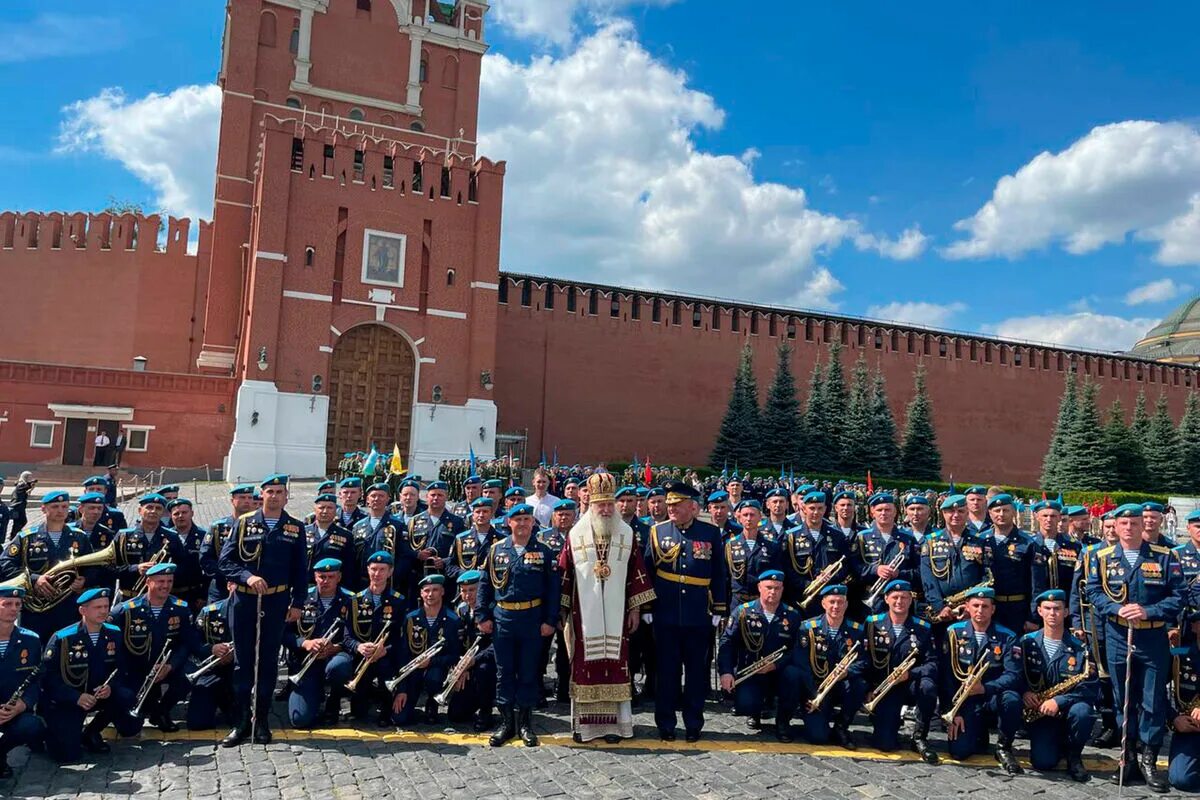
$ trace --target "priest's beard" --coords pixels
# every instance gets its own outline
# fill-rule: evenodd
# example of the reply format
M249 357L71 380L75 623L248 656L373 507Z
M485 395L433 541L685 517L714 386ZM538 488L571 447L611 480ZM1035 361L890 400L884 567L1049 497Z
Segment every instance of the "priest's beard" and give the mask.
M618 522L619 518L615 513L611 516L605 517L595 513L589 513L591 528L597 544L604 545L610 544L615 537L618 531Z

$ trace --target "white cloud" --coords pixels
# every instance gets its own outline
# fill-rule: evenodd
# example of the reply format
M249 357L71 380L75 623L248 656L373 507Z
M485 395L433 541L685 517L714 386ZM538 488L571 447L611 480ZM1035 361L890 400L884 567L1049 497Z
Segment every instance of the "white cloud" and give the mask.
M123 25L118 19L95 16L82 16L52 13L43 13L28 21L6 21L0 32L0 65L49 58L82 56L116 49L124 43Z
M867 316L875 319L908 323L933 328L943 328L949 326L953 318L967 309L966 305L960 302L941 304L920 301L904 302L897 301L882 305L872 305L866 311Z
M610 19L613 15L631 6L668 5L677 0L495 0L490 12L497 24L502 25L517 36L560 45L567 45L574 39L578 31L577 24L581 16L587 16L600 20Z
M503 256L505 269L810 306L832 307L841 285L819 261L844 242L894 258L911 258L924 247L924 235L914 228L894 241L868 233L861 222L812 209L803 189L757 181L753 174L754 150L740 157L700 152L693 139L697 129L721 127L725 116L712 97L687 86L687 76L655 59L635 40L629 24L607 24L563 57L540 56L522 64L496 54L485 59L481 87L481 152L507 161Z
M1147 318L1131 319L1085 311L1070 314L1030 316L1012 318L984 327L984 331L1003 337L1107 351L1124 351L1130 349L1159 320Z
M1123 243L1129 235L1159 245L1155 258L1163 264L1200 264L1200 132L1187 124L1128 121L1097 127L1059 153L1042 152L1014 174L999 179L991 198L978 212L954 226L968 236L942 250L948 258L1017 257L1029 251L1058 243L1071 254L1086 254L1109 244Z
M1172 299L1182 293L1190 290L1190 286L1179 284L1170 278L1162 278L1135 288L1125 295L1125 302L1131 305L1162 302Z
M105 89L94 97L66 106L60 130L58 151L64 153L97 152L117 161L156 191L156 204L169 213L182 216L211 218L221 91L216 85L181 87L166 95L153 93L131 102L120 89Z

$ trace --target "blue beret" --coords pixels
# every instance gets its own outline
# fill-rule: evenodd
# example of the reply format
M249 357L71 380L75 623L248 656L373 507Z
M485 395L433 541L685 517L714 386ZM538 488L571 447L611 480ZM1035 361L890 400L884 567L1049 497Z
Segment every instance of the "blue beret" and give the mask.
M911 494L906 497L904 502L905 506L916 505L922 505L929 506L929 499L924 495L920 494Z
M523 497L528 495L528 493L523 487L517 486L512 486L504 492L504 498L506 499L510 497L519 496Z
M767 492L766 498L770 499L778 497L787 498L789 493L785 488L774 488Z
M996 595L994 589L991 587L976 587L967 591L965 594L965 599L979 598L995 600Z
M340 572L343 567L341 560L334 558L323 558L314 564L313 568L314 572Z
M856 501L857 497L853 491L845 490L841 490L833 495L833 502L835 503L842 499L848 499Z
M781 570L775 569L768 569L758 575L758 581L784 581L784 574Z
M473 509L482 507L493 508L495 502L493 498L489 497L478 497L470 503L470 508Z
M0 586L0 599L7 598L24 598L26 594L26 590L22 587L10 586Z
M521 503L515 505L509 509L506 516L510 518L518 516L523 516L532 515L534 510L531 505L525 503Z
M577 510L577 505L575 501L568 499L561 499L554 504L553 511L573 511Z
M229 492L230 496L233 496L247 494L252 494L255 492L255 488L249 484L240 484L233 487Z
M477 475L470 475L464 480L463 485L479 485L483 483L482 478Z
M98 587L86 590L80 594L76 601L76 605L82 605L97 599L111 599L112 595L112 589L104 587Z
M1044 500L1040 500L1033 503L1030 507L1031 512L1035 513L1035 514L1047 508L1048 501Z
M1143 509L1141 504L1133 503L1126 503L1115 509L1112 513L1114 519L1126 517L1141 517Z
M89 492L84 494L79 498L78 502L80 505L87 504L104 504L105 498L104 494L97 492Z
M1065 513L1069 516L1088 516L1088 510L1085 506L1079 505L1072 505L1065 508Z
M1185 521L1189 523L1194 522L1200 522L1200 509L1196 509L1186 515Z
M98 485L107 485L108 482L106 477L97 475L98 476L90 476L83 481L81 485L85 488Z
M884 590L884 595L890 594L891 592L895 591L912 592L912 586L909 581L901 579L893 579L886 584Z
M469 585L476 584L482 579L482 572L476 569L461 572L458 578L458 585Z
M650 492L649 487L639 486L637 489L637 495L639 499L643 499L648 497Z
M445 575L434 573L424 576L418 583L418 587L422 587L428 585L433 585L444 586L445 582Z
M287 487L289 480L289 476L285 474L275 474L270 476L260 483L260 488L265 488L270 486L283 487Z
M709 494L707 498L707 503L720 503L728 501L730 498L729 493L723 490L718 490Z
M427 487L427 491L432 490L439 490L449 492L449 485L444 481L436 480L429 483Z
M874 506L882 504L890 504L895 505L896 503L894 496L890 493L886 492L877 492L868 499L868 505L873 508Z
M362 479L359 477L348 477L341 480L338 484L338 488L362 488Z
M647 495L648 498L661 497L666 497L666 491L661 487L653 487L648 490Z
M742 500L738 504L736 510L740 510L744 508L752 508L762 512L762 505L758 500L751 498Z
M994 495L987 503L987 508L990 509L1007 505L1009 506L1014 505L1014 499L1011 494L1005 493Z
M262 496L260 488L255 487L252 492L252 497L256 500L261 500Z
M1057 601L1066 603L1066 592L1060 589L1050 589L1039 593L1035 599L1035 604L1039 605L1043 602L1052 602Z
M726 483L727 486L734 483L742 484L743 482L741 478L735 474L727 480Z
M69 502L69 493L64 490L52 490L44 493L39 502L44 505L50 503L65 502Z
M824 597L830 595L834 595L847 596L847 586L843 584L831 584L823 588L820 593L820 597Z
M826 498L825 493L819 490L810 490L803 495L803 502L806 503L815 502L824 503Z
M331 493L322 493L317 496L314 501L314 504L318 503L327 502L335 504L337 503L337 496Z
M388 484L384 482L377 482L379 483L374 483L367 487L366 492L368 494L373 491L381 491L390 496L391 490ZM406 481L401 484L401 488L410 482Z
M969 495L973 494L986 495L987 491L987 488L981 485L974 485L967 489L964 493L964 495Z
M1165 513L1165 506L1161 503L1150 501L1142 504L1143 511L1152 511L1160 513Z
M173 509L178 506L182 506L193 507L193 503L191 499L181 497L170 500L167 505L167 509Z
M151 504L158 504L165 507L167 502L166 498L157 493L152 493L142 496L139 500L139 506L143 506Z
M145 574L148 577L152 577L170 575L174 575L176 571L176 564L169 562L162 562L149 567Z
M504 481L500 479L489 479L483 483L483 489L502 489L504 485Z
M382 563L380 564L394 565L394 560L392 554L385 551L377 551L370 556L367 560L367 564Z
M615 498L619 499L620 498L630 496L637 497L637 487L633 486L623 486L618 488L615 494Z
M1109 520L1114 520L1114 509L1109 511L1105 512L1100 517L1102 521Z
M169 484L160 487L155 491L160 494L174 493L178 493L180 489L179 485Z
M959 494L953 494L946 497L942 502L939 507L941 510L945 510L955 508L966 508L966 499L965 495Z
M582 479L578 476L574 475L570 475L564 482L564 486L575 485L579 486L582 482Z

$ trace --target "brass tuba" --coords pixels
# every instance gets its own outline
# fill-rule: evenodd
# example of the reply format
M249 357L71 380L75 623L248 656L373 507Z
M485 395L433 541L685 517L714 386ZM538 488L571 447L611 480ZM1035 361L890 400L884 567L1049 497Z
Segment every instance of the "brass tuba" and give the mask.
M27 591L25 606L28 610L38 613L48 611L55 607L71 594L71 587L83 569L98 566L114 566L118 564L115 542L99 551L63 560L47 569L42 575L52 581L53 593L46 598L37 594L35 585L28 572L1 585L13 585L25 587Z

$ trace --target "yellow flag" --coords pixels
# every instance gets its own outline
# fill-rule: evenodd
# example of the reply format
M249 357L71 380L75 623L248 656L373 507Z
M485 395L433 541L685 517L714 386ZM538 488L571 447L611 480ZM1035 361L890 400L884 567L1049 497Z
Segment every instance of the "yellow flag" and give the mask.
M394 449L390 461L390 473L395 474L403 474L404 471L401 453L398 444L394 444Z

